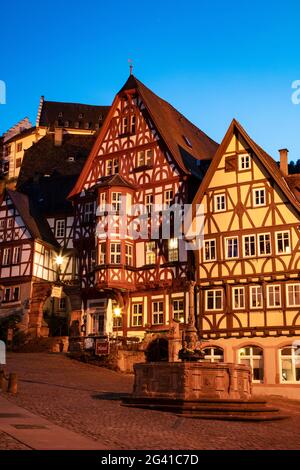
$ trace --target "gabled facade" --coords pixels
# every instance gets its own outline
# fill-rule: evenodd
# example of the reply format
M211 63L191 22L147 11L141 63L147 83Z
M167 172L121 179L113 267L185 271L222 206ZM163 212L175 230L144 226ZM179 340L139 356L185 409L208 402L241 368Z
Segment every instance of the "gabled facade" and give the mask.
M22 327L26 330L31 327L35 328L34 319L30 318L30 303L32 298L34 286L39 283L54 283L57 279L57 270L55 264L55 260L58 250L55 240L52 236L49 227L41 224L41 220L37 221L32 215L28 198L23 194L8 190L4 194L0 207L0 277L2 286L0 316L5 316L15 312L19 313L22 318Z
M75 207L74 245L78 252L80 276L82 280L82 291L87 333L111 333L113 329L113 317L114 305L122 308L123 328L124 335L144 337L145 330L160 331L168 329L173 316L185 323L191 298L190 283L193 279L193 261L183 247L181 240L173 239L165 240L161 237L154 241L147 233L146 238L134 239L128 229L137 216L130 213L130 207L139 204L145 207L144 220L147 226L147 232L151 231L151 213L155 204L187 204L201 181L202 169L210 161L218 146L215 142L194 126L168 103L158 97L131 75L115 99L93 149L76 185L70 195ZM110 234L106 234L107 212L113 220L114 227ZM125 236L121 236L121 210L125 210ZM101 235L96 237L96 228L100 229ZM122 197L124 204L121 208Z
M297 343L300 339L300 280L299 276L300 262L299 252L300 244L300 205L287 183L287 151L281 151L281 171L272 158L263 151L247 134L237 121L233 121L200 186L193 203L204 205L204 245L198 254L197 275L199 312L198 325L201 337L207 342L207 354L214 360L247 363L253 366L255 386L273 388L274 394L279 384L295 384L300 382L300 364L296 359Z

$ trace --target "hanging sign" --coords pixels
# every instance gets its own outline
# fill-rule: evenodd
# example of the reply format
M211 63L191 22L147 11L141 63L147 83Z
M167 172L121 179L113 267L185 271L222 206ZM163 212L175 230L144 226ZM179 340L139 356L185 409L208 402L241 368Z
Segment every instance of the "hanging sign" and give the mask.
M57 298L61 298L62 296L62 287L56 286L52 286L52 289L51 296Z

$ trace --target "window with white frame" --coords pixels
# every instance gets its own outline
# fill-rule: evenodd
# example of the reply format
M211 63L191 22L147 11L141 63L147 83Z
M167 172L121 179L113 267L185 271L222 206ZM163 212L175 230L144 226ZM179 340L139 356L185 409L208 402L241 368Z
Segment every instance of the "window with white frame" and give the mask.
M283 348L279 351L280 359L280 369L281 383L300 383L300 348L296 346L288 346Z
M138 152L137 159L137 165L138 167L147 166L152 166L153 164L153 156L154 154L153 149L150 149L146 150L142 150Z
M104 192L102 193L100 193L99 198L99 209L100 213L104 213L106 210L106 194L108 193Z
M156 245L155 241L149 241L151 242L146 242L146 264L147 265L155 264L156 262Z
M251 159L249 154L239 155L239 170L241 171L245 170L249 170L251 167Z
M244 247L244 256L247 257L252 257L256 255L256 236L254 235L248 235L243 237Z
M173 202L173 190L167 190L166 192L165 190L164 197L164 202L166 206L171 206Z
M122 122L122 134L127 134L129 130L129 126L128 117L123 117Z
M182 298L178 298L180 299L173 299L172 306L173 304L173 319L182 323L184 323L185 319L184 303L184 299Z
M216 240L214 239L210 239L212 240L205 240L204 245L204 261L215 261L216 259Z
M113 161L113 174L115 174L119 173L119 160L118 158L114 158Z
M163 305L164 305L163 301L156 301L152 302L152 311L153 325L163 324L164 322L164 310Z
M95 210L95 203L93 202L86 202L84 206L84 222L87 223L91 222L94 220Z
M265 206L266 204L266 192L265 188L257 188L253 190L253 203L254 207Z
M175 262L179 260L179 248L178 239L176 238L171 238L168 242L168 261L171 262Z
M246 365L250 367L252 371L252 382L258 382L262 383L264 378L264 368L263 351L260 347L254 346L247 346L242 348L238 350L239 363Z
M202 350L202 352L205 354L204 359L205 362L209 362L213 363L217 362L224 362L224 352L222 348L216 347L207 347Z
M106 264L106 242L101 242L99 245L99 265Z
M56 238L64 238L65 236L65 220L63 219L56 221L56 225L55 234Z
M113 164L111 159L110 159L106 161L106 176L111 176L112 174L112 172Z
M262 286L250 286L250 308L254 309L263 308L263 295Z
M154 155L154 151L153 149L150 149L146 150L146 157L145 164L148 166L152 166L153 164Z
M245 288L243 287L233 287L232 292L232 305L233 309L244 309L245 307Z
M49 268L50 258L50 254L49 250L45 250L44 255L44 266L45 268Z
M226 211L226 195L224 194L218 194L214 196L214 211L217 212L221 212Z
M231 258L237 258L238 256L238 237L231 237L225 239L226 257L226 258L230 259Z
M117 158L113 158L115 159L110 159L106 161L106 168L105 172L106 176L111 176L118 173L119 171L119 159Z
M9 287L5 289L3 298L3 302L6 303L12 302L16 302L20 300L20 287L18 286L12 286L14 287Z
M113 192L112 195L112 207L113 211L118 212L120 212L121 208L122 200L122 193L117 192Z
M281 286L279 285L268 285L267 288L267 300L268 304L267 304L269 308L273 308L280 307L281 305Z
M141 303L133 303L132 306L132 325L133 327L142 326L143 324L143 304Z
M206 293L206 310L222 310L223 297L223 293L222 289L215 289L211 290L207 290Z
M125 262L127 266L133 266L133 246L129 244L126 244L125 247Z
M277 254L290 254L291 252L290 233L289 231L285 231L283 232L277 232L276 235L276 244Z
M140 167L145 165L145 150L142 150L138 152L137 161L137 166Z
M21 250L22 250L21 246L16 246L18 247L14 247L13 251L13 255L12 262L14 264L19 264L21 261Z
M258 237L258 252L260 256L266 255L270 255L271 253L271 238L270 233L267 233L263 234L259 234Z
M132 115L130 121L130 132L131 134L135 134L136 130L136 116L134 115Z
M120 264L121 262L121 244L119 243L111 243L110 246L110 263L113 264Z
M296 284L288 284L286 287L286 291L287 295L286 296L287 302L287 306L290 307L300 306L300 284L298 283Z
M152 212L154 200L154 198L153 194L147 194L145 197L145 202L146 212L147 214L151 214Z
M9 228L13 228L14 226L14 220L15 219L11 218L9 220L8 218L8 223L7 224Z
M9 248L5 248L3 251L3 262L2 260L3 266L6 266L10 264L11 260L11 249Z

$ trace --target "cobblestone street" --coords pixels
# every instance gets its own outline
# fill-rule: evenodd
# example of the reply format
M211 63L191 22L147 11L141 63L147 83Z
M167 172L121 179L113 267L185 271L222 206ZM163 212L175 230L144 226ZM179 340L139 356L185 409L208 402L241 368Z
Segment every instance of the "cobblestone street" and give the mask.
M133 376L123 374L73 361L62 355L38 354L10 354L8 358L7 370L18 373L19 379L19 391L17 397L7 396L10 401L56 424L97 441L110 449L283 449L300 449L300 403L283 400L278 400L283 410L290 414L291 418L287 420L261 423L246 423L213 421L179 418L171 414L153 411L126 408L121 406L120 395L132 391ZM23 449L27 447L5 435L0 434L0 449Z

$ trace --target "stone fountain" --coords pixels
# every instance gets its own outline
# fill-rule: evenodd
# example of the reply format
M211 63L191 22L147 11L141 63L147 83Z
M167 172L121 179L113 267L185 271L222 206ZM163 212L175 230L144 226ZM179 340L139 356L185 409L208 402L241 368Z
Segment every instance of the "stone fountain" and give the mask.
M188 418L215 419L249 421L256 421L273 420L286 418L278 409L268 406L266 401L252 398L252 377L251 369L246 365L230 363L216 363L204 362L202 356L197 349L199 339L195 325L192 305L189 312L188 324L185 333L185 344L180 351L178 345L182 344L179 335L179 328L172 326L169 338L169 362L158 362L140 363L134 365L135 381L132 395L122 400L125 406L151 409L172 412Z

